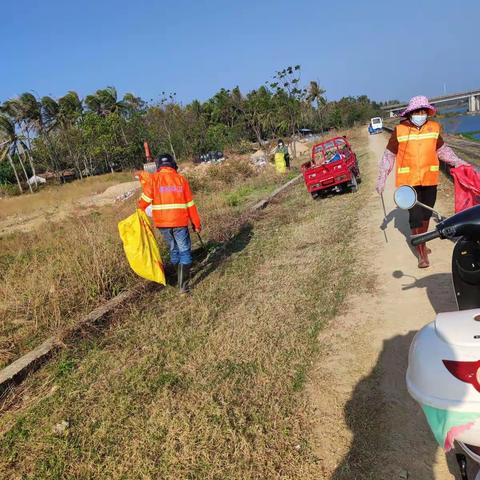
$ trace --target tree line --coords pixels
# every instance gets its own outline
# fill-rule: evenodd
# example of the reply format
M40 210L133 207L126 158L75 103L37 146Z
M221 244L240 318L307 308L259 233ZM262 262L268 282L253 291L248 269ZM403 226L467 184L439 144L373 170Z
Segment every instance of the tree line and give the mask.
M337 101L327 101L324 89L314 80L301 87L301 70L299 64L279 71L263 85L245 94L237 86L231 90L223 88L209 99L203 102L195 100L185 106L176 100L176 94L163 92L158 101L148 102L129 92L120 99L114 86L100 89L82 99L74 90L57 99L50 96L39 97L27 92L0 104L0 183L16 184L21 193L27 188L33 191L37 185L28 185L27 179L41 172L50 172L60 178L65 170L79 178L120 169L139 167L143 161L143 141L149 141L153 152L168 151L177 159L191 158L207 151L234 148L240 149L248 143L255 142L263 149L271 138L295 136L301 128L319 132L327 129L349 127L358 122L363 122L380 113L380 104L372 101L366 96L345 97Z

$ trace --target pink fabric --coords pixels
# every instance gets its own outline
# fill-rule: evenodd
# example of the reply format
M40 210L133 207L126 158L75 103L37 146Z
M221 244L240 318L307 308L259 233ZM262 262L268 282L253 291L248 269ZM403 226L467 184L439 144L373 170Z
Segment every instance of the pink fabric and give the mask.
M476 205L480 204L480 173L475 170L471 165L463 165L451 170L451 173L454 179L455 201L455 212L457 213Z
M387 177L391 172L394 166L395 162L395 154L386 149L379 163L379 172L376 184L376 191L380 194L384 192Z
M428 98L425 96L416 96L411 98L406 109L402 111L399 115L403 117L407 116L411 112L420 109L425 109L429 110L430 117L436 113L436 108L430 104Z
M474 424L474 422L471 422L464 425L453 427L449 430L446 436L445 440L444 449L447 453L449 451L453 448L454 444L454 441L459 435L465 431L470 429Z
M437 151L438 158L442 161L453 167L465 166L469 166L469 163L459 158L449 146L444 143Z

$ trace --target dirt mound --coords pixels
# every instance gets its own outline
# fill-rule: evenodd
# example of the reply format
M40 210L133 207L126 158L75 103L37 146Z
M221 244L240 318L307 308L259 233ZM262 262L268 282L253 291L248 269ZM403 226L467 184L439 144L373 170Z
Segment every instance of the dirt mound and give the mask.
M16 232L25 232L33 230L47 221L52 222L59 222L71 215L81 215L88 212L87 208L94 207L101 207L114 204L115 202L122 201L136 194L140 187L139 181L131 181L133 182L120 183L107 188L104 192L83 197L65 202L60 201L56 204L40 208L28 214L19 214L11 215L0 221L0 235L10 234Z
M114 203L114 202L123 200L133 195L136 191L140 189L140 183L137 181L133 181L112 186L108 188L103 192L80 200L79 203L85 206L103 206Z

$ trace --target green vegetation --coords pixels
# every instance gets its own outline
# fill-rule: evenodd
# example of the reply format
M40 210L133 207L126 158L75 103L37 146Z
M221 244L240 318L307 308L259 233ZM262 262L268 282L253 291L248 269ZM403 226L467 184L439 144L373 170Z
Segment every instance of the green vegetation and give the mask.
M476 130L478 131L466 132L460 134L460 135L465 138L473 141L480 142L479 135L480 137L480 130Z
M82 99L74 90L57 99L47 96L39 98L28 92L6 101L0 106L0 185L15 183L19 191L35 190L36 184L27 187L26 180L32 174L48 171L53 173L59 181L67 177L81 178L120 169L127 169L140 166L144 159L143 142L148 141L154 154L169 150L177 159L188 159L211 150L233 149L244 152L246 143L254 141L263 146L268 139L295 135L301 127L315 131L352 126L356 122L362 122L379 113L379 106L364 96L343 98L338 101L327 102L325 92L314 80L306 88L300 85L300 65L279 71L264 85L245 94L237 87L230 90L222 89L206 102L196 100L187 105L180 104L176 99L176 95L163 92L160 100L149 103L128 92L120 99L114 86L100 89ZM10 193L11 189L3 188L4 193Z

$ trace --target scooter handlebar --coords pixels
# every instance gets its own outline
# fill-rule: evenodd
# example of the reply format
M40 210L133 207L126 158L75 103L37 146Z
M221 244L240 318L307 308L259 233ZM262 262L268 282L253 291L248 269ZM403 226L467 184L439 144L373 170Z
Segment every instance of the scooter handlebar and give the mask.
M435 230L422 234L414 236L411 238L410 242L412 246L417 246L421 244L440 237L441 236L439 231L438 230Z

